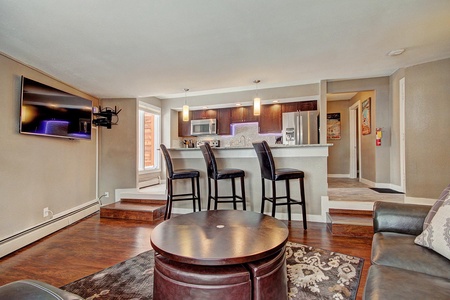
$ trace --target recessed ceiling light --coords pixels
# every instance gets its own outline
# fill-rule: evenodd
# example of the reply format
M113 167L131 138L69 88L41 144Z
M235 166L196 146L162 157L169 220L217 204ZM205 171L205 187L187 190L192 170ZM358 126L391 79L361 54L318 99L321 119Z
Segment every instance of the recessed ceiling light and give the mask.
M279 100L273 100L273 103L279 103Z
M236 103L236 106L241 106L241 103Z
M397 56L402 54L405 50L404 48L400 49L393 50L387 53L388 56Z
M205 109L209 108L206 106L201 107L204 109Z

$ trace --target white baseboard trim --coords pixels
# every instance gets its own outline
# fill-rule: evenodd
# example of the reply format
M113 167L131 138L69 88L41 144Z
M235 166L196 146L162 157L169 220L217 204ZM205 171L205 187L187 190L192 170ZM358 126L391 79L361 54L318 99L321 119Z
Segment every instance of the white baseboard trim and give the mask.
M365 184L369 186L370 187L376 187L376 184L373 182L369 180L362 178L361 177L360 182Z
M399 192L403 192L403 193L405 192L402 188L401 186L393 184L390 184L390 187L388 187L394 190Z
M405 203L415 204L424 205L432 205L438 200L436 199L424 198L406 197L405 198Z
M84 204L66 211L56 214L49 220L27 229L21 232L3 240L0 244L0 258L30 244L71 224L98 211L100 207L97 200L93 200Z
M373 209L374 202L368 201L329 201L328 204L328 209L334 209L355 210L367 210L372 211Z
M332 178L350 178L350 174L328 174L327 177Z
M325 217L321 215L313 215L307 214L307 221L310 222L318 222L325 223L326 221ZM172 210L172 214L182 214L193 213L192 209L178 208L173 208ZM290 218L294 221L301 221L302 219L302 214L300 213L292 213ZM288 220L288 214L286 213L281 213L277 212L276 214L276 218L282 220ZM266 214L268 214L267 211Z

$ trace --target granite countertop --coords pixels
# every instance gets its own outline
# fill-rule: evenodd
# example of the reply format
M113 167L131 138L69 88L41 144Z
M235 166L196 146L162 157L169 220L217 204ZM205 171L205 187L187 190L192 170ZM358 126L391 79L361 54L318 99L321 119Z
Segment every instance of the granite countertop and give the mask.
M270 145L271 148L298 148L319 147L329 147L334 145L332 144L314 144L294 145L287 145L277 144L275 145ZM236 150L253 149L253 147L251 146L239 146L235 147L215 147L212 149L219 150ZM201 150L198 148L170 148L170 150L186 150L190 151L195 150Z

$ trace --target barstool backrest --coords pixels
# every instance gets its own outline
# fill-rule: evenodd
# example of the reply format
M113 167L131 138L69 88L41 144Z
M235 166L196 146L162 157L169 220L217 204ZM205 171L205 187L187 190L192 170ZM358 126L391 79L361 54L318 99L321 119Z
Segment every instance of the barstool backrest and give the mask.
M265 140L261 142L256 142L252 143L257 155L259 162L261 170L261 175L262 177L270 180L274 180L275 178L275 165L272 153L268 144Z
M173 166L170 154L164 144L160 144L160 148L162 152L166 162L167 171L168 175L168 178L172 178L173 176Z
M214 153L213 152L211 147L208 143L204 143L206 144L200 145L200 148L204 157L207 167L207 169L208 177L214 179L217 177L217 166Z

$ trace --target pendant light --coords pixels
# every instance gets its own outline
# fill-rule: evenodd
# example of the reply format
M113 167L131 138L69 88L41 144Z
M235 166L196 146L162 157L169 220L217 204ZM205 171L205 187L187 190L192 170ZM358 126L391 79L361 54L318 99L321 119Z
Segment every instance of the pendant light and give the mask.
M258 96L258 91L257 84L260 83L260 80L254 80L253 82L255 83L256 89L256 96L253 101L253 113L255 116L259 116L260 114L261 104L261 100Z
M187 92L190 90L187 88L184 89L185 93L185 99L184 104L182 110L183 121L189 121L189 106L187 104Z

